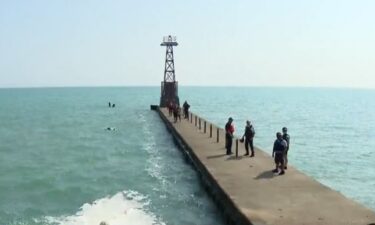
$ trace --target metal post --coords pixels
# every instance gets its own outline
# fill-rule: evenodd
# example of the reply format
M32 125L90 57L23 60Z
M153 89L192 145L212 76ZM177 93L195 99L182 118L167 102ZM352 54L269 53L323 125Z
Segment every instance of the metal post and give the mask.
M191 112L190 114L190 122L192 123L193 118L193 114Z
M201 128L201 118L199 118L199 131Z
M219 142L219 128L217 128L217 142Z
M195 126L197 126L197 116L195 116Z
M238 139L236 139L236 157L238 157Z
M204 133L206 133L206 121L204 121Z
M212 138L212 124L210 124L210 138Z

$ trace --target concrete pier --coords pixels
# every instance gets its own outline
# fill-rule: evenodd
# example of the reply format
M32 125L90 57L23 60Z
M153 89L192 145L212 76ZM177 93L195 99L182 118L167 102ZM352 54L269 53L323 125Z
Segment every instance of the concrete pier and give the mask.
M224 142L224 131L213 124L194 114L189 115L189 120L185 119L180 122L174 123L173 118L168 116L168 112L164 109L156 108L168 129L172 134L176 143L187 155L200 175L205 186L223 213L229 224L286 225L375 225L375 212L347 198L338 192L323 185L289 165L285 175L276 177L271 171L274 167L273 158L260 149L255 148L255 158L243 157L245 150L241 142L238 146L238 157L225 155ZM236 141L234 140L232 150L236 152Z

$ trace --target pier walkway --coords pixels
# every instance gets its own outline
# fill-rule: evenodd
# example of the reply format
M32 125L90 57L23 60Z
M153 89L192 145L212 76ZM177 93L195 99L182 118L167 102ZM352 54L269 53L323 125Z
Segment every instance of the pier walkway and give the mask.
M157 109L175 139L176 143L184 150L191 159L208 191L212 196L227 219L228 224L284 225L364 225L375 224L375 213L369 209L347 198L338 192L323 185L289 165L285 175L281 176L274 175L271 171L274 167L273 158L260 149L255 148L255 158L243 157L245 151L242 143L238 143L238 157L225 155L224 140L224 132L225 131L191 113L189 120L184 119L176 124L165 109ZM234 139L232 151L236 151L236 143ZM209 136L212 125L212 137ZM219 142L217 142L217 131L219 135ZM201 125L199 130L199 120Z

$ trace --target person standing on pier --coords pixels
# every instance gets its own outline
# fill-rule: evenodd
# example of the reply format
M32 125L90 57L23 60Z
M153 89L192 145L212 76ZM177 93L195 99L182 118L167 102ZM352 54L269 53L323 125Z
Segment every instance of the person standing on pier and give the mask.
M172 116L174 108L174 106L171 100L167 106L169 114L169 116Z
M184 118L190 119L189 118L189 110L190 106L187 102L186 100L183 105L184 114Z
M246 123L245 131L241 139L242 140L246 139L245 140L245 146L246 152L245 156L249 155L249 147L250 145L251 153L250 157L254 157L254 150L253 143L253 139L255 135L255 131L253 125L252 127L251 121L247 120Z
M276 135L277 139L275 140L273 148L272 157L274 157L274 159L276 167L272 172L277 173L278 171L280 176L281 175L285 174L284 167L284 160L285 152L287 147L287 143L283 138L281 133L277 131ZM279 171L280 168L280 173Z
M181 107L179 106L177 106L177 117L176 121L178 119L181 123Z
M172 110L173 114L174 121L176 124L177 120L177 115L178 111L176 110L178 110L176 105L174 105Z
M228 121L225 126L226 136L225 134L226 140L226 144L225 146L227 151L226 152L227 156L228 155L232 154L232 151L231 151L233 139L234 127L232 123L233 121L234 120L230 117L228 120Z
M287 156L290 144L290 136L287 132L287 128L285 127L282 128L282 134L283 132L282 138L286 141L287 145L284 158L284 169L287 169L288 159L288 157Z

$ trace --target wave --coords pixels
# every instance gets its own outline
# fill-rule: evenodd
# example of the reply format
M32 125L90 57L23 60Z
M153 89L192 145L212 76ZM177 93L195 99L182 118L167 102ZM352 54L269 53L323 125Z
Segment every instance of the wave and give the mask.
M92 203L85 203L75 215L54 217L48 216L42 219L46 224L53 225L122 225L126 224L139 225L165 225L165 223L163 222L152 213L147 211L146 207L149 203L146 197L134 191L124 191L119 193L118 193L111 197L107 197L96 200Z
M162 183L163 183L167 182L162 172L163 168L162 160L163 160L157 148L156 150L156 142L154 134L152 131L152 126L147 120L144 115L145 114L140 114L139 116L139 120L142 124L142 133L144 134L145 138L145 139L142 145L142 149L146 151L148 154L147 165L146 170L149 175L154 178L158 180Z

